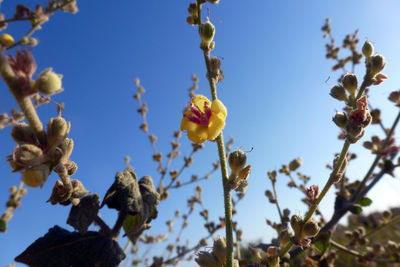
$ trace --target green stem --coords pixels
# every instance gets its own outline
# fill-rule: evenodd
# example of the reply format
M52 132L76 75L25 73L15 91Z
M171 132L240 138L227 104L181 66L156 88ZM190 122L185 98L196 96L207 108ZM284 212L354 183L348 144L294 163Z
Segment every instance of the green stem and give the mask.
M330 240L330 244L334 247L348 254L358 257L363 257L363 255L356 251L350 249L332 240Z
M400 222L400 215L397 216L393 218L389 221L385 223L383 223L379 226L373 229L364 235L363 238L372 235L377 232L385 228L386 227L396 223Z
M277 192L275 184L275 182L271 180L272 185L274 194L275 201L275 205L276 205L280 218L282 224L283 222L283 218L279 203L278 199Z
M343 163L348 151L350 144L350 143L347 139L344 144L337 163L332 173L331 174L329 179L315 202L311 207L305 216L305 217L303 221L304 223L308 221L312 216L316 210L319 204L335 181L335 178ZM280 258L283 258L288 251L290 250L293 245L293 243L289 242L281 252L279 255Z
M222 176L222 180L224 193L225 221L226 236L227 250L227 258L226 267L233 267L233 237L232 214L232 208L231 189L227 185L228 180L229 180L224 143L223 133L221 132L219 136L216 138L218 149L220 163ZM210 50L204 50L204 55L208 76L211 91L212 99L213 101L217 99L217 92L216 88L215 81L210 75Z

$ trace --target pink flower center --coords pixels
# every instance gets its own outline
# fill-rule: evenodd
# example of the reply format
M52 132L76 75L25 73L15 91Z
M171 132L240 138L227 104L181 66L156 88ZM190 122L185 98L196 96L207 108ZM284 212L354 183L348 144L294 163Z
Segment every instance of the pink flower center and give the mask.
M188 120L202 126L208 126L209 124L210 118L212 114L212 112L209 106L208 102L204 102L204 112L202 112L200 108L191 102L190 107L191 115L186 115Z

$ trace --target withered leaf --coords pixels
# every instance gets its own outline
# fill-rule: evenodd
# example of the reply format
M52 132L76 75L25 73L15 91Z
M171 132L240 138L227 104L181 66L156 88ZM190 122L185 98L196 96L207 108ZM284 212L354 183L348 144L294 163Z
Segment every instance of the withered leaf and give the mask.
M77 232L70 232L58 226L53 226L45 236L38 239L25 250L25 251L15 258L15 261L26 264L30 266L45 267L57 266L58 267L83 267L102 266L106 267L111 266L118 266L121 261L126 257L117 242L107 237L101 235L97 232L89 231L82 235Z
M136 175L132 172L126 171L116 173L114 182L108 190L103 200L101 207L105 204L110 208L115 209L119 211L124 211L129 214L134 215L140 213L142 209L143 204Z
M72 206L66 223L72 226L82 234L86 233L89 227L97 215L99 208L99 202L100 202L98 194L91 194L81 199L79 205L75 206Z

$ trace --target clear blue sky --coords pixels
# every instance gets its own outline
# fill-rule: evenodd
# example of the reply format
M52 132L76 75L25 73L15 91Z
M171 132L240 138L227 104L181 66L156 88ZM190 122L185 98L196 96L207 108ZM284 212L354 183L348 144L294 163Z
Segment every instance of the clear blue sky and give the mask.
M335 84L337 74L331 72L332 62L325 59L325 43L320 30L326 16L332 19L333 34L340 43L344 36L358 28L361 43L368 38L375 43L376 51L385 55L388 63L384 72L390 78L371 92L371 103L382 108L384 123L391 124L397 110L386 99L389 91L399 88L400 40L397 31L400 25L400 4L397 0L376 2L371 0L339 1L268 1L262 0L240 1L221 0L220 5L210 7L210 17L216 27L214 55L223 57L222 66L226 79L219 84L218 94L228 109L227 124L224 131L226 138L231 134L236 140L234 147L254 148L247 160L253 167L246 199L239 204L237 221L244 232L244 239L249 241L257 239L267 241L275 235L265 223L265 218L277 220L276 208L265 199L264 192L270 185L265 173L298 156L302 156L304 164L301 170L312 177L311 184L323 185L330 173L324 167L340 149L342 143L336 139L338 131L331 118L342 105L328 95L330 86ZM80 12L76 15L58 13L35 34L41 43L33 50L38 66L38 72L50 66L63 75L64 92L54 97L54 101L65 102L64 117L72 123L70 136L76 143L71 159L80 166L74 177L81 179L88 190L104 195L116 173L124 168L123 156L129 155L139 177L149 174L158 179L149 143L138 127L142 121L136 112L137 104L131 96L135 91L134 78L139 77L147 91L144 98L150 110L148 116L150 128L159 138L157 148L167 154L173 131L179 127L182 109L188 100L187 89L191 86L190 75L195 72L200 79L199 93L210 96L197 30L186 23L188 1L125 1L78 1ZM70 207L52 206L46 202L57 177L53 174L42 189L30 189L9 225L8 232L0 235L0 266L12 263L14 257L55 224L73 230L65 224ZM18 184L21 174L11 174L5 156L11 153L14 145L10 137L10 127L0 131L0 206L8 200L8 187ZM194 186L173 192L172 197L160 205L159 216L150 232L155 234L166 232L165 221L171 218L176 209L186 212L186 200L193 191ZM379 209L400 204L398 179L386 177L371 193L372 198L377 200L370 209ZM216 219L223 214L221 178L217 174L202 184L204 193L204 205L210 207L210 218ZM278 190L282 207L303 214L307 208L299 201L302 195L285 187L287 177L278 177ZM192 167L184 173L185 180L195 173L202 175L217 157L215 144L208 142L205 150L198 154ZM201 219L196 211L182 239L204 236ZM3 83L0 83L0 113L8 112L17 105ZM369 155L364 155L348 170L353 179L361 177L372 160ZM57 113L53 104L38 108L45 123ZM332 191L322 203L322 212L329 217L332 211L333 195ZM29 28L28 24L20 22L9 28L9 32L19 36ZM13 14L14 1L4 1L1 11L8 17ZM104 209L100 212L108 223L113 224L116 212ZM182 137L182 155L190 153L190 142ZM381 131L375 125L367 129L367 135ZM361 144L355 144L351 151L361 151ZM361 66L356 69L361 78L364 70ZM181 161L176 161L172 168L181 167ZM32 6L31 0L17 1Z

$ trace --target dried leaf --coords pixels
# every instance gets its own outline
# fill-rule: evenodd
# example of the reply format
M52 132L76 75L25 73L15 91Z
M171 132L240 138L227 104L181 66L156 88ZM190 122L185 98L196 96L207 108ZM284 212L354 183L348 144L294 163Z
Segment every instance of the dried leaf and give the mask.
M40 267L49 266L68 267L72 266L76 267L109 266L117 266L126 257L117 242L107 237L101 235L97 232L90 231L83 235L77 232L70 232L58 226L53 226L45 236L38 239L25 250L25 251L15 258L15 262L20 262L32 266Z
M85 197L81 199L78 206L72 206L66 223L72 226L82 234L86 233L88 228L91 224L97 215L99 208L99 202L100 202L98 194L93 194Z

